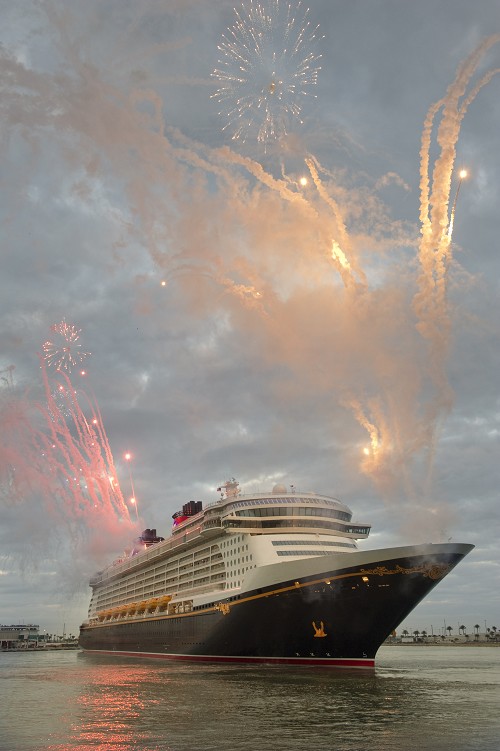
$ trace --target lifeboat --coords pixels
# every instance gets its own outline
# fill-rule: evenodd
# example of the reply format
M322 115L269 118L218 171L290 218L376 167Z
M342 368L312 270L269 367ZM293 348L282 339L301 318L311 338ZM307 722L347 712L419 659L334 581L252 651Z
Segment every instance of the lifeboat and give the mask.
M168 605L172 598L171 596L164 596L160 598L159 597L158 608L161 612L167 609Z

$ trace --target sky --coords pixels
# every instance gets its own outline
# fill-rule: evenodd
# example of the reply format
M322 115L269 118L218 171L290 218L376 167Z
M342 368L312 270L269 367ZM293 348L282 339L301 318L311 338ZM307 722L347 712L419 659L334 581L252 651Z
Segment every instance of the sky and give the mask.
M73 0L0 2L1 148L0 234L0 623L34 622L50 633L76 633L88 610L88 577L118 554L143 527L168 536L172 514L188 500L216 501L219 484L234 476L245 493L270 490L276 482L337 497L352 509L354 521L373 525L361 548L453 540L477 546L401 625L410 630L500 626L499 483L500 258L498 244L500 184L500 11L496 0L425 0L407 4L392 0L310 0L308 12L292 3L296 21L291 33L310 23L295 56L287 49L280 74L299 73L302 94L276 96L275 83L262 84L261 60L253 58L241 86L251 107L239 118L236 55L253 25L250 3L236 6L244 28L237 28L233 4L224 0ZM61 373L47 356L54 349L75 364ZM61 322L73 328L74 342L63 341ZM258 93L263 90L270 108L266 124ZM280 3L268 2L271 15L284 12Z

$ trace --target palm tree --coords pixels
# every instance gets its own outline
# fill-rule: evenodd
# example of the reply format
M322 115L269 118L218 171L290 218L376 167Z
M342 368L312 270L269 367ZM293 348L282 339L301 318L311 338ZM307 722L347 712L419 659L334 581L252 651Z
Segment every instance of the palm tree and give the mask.
M479 639L479 633L480 625L475 623L474 628L476 632L475 635L475 640L478 641Z
M464 637L465 636L466 626L464 625L460 625L459 629L459 633L460 631Z
M421 634L424 640L427 636L427 634L426 630L422 630Z
M445 629L448 631L448 635L450 638L451 634L451 633L453 629L451 626L449 626Z

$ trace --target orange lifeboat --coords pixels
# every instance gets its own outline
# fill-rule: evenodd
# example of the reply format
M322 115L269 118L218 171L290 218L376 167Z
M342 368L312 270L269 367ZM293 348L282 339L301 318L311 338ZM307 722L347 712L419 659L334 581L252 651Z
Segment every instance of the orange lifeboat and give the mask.
M162 611L166 610L168 605L172 598L171 596L164 596L160 598L159 597L158 608L161 612Z

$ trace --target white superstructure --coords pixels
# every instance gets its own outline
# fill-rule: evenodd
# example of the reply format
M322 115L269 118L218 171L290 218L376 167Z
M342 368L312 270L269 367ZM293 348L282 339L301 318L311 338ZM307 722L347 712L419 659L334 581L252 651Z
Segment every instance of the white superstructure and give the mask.
M357 551L356 539L368 537L370 525L351 524L351 510L337 499L313 493L288 492L284 485L276 485L270 493L240 494L237 481L232 480L222 485L220 499L192 516L178 516L171 537L153 544L144 542L136 554L121 559L91 579L93 592L88 615L91 622L129 619L161 613L188 612L213 601L246 591L256 579L256 569L262 569L292 561Z

